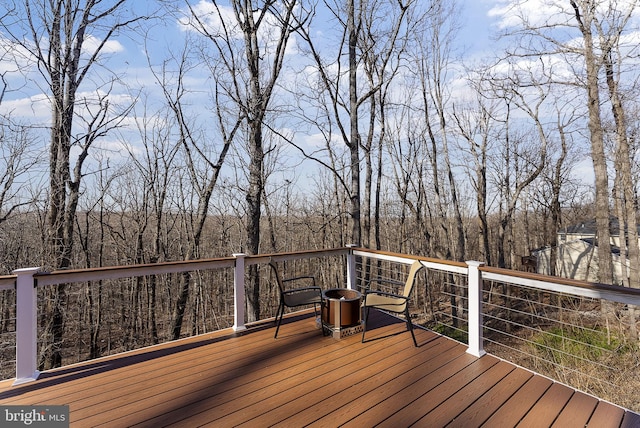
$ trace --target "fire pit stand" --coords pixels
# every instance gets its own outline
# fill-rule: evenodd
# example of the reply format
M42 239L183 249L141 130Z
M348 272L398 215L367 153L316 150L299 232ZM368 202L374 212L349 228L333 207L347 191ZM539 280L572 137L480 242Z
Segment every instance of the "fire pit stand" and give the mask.
M322 328L336 339L363 332L361 312L361 301L362 297L361 293L355 290L339 288L324 290L322 293L322 305L321 318Z

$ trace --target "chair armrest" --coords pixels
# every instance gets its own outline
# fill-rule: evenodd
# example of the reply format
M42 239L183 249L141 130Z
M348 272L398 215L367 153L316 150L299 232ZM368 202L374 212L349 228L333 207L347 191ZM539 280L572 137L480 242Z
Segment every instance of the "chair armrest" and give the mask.
M288 285L289 288L297 290L307 290L316 288L320 289L320 287L316 285L315 276L309 275L300 276L283 279L281 280L283 287L287 288L284 284L290 284L296 281L300 281L299 288L294 285Z

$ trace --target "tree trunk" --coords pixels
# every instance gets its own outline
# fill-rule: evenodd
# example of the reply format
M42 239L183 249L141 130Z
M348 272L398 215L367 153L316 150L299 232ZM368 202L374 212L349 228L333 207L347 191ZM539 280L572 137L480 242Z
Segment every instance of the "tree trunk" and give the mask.
M617 182L619 210L619 221L620 257L622 281L623 285L633 288L640 288L640 270L636 269L640 260L640 251L638 239L638 224L636 207L637 203L632 176L632 162L627 134L627 128L624 108L619 94L618 81L614 72L611 53L605 56L605 69L610 101L616 127L616 140L617 144L616 157ZM628 311L629 315L630 335L632 340L637 341L638 337L636 322L635 306L629 305ZM628 258L631 269L627 271L627 260L624 253L628 244Z
M603 129L601 118L599 86L598 77L600 66L595 55L595 49L591 29L593 18L590 2L581 9L574 0L569 0L575 12L575 18L583 38L587 88L588 125L591 145L591 154L595 175L595 191L597 241L599 266L598 267L598 280L603 283L613 284L613 270L610 237L610 215L608 183L608 176L604 144Z
M247 217L246 232L247 236L246 247L246 253L250 255L258 254L260 246L261 197L263 190L263 163L264 155L262 144L261 123L251 123L250 144L249 187L246 194L247 210ZM257 265L252 265L248 267L248 291L247 296L249 309L247 313L249 323L260 319L261 308L260 301L260 281L258 273Z
M561 145L561 154L555 164L551 186L552 188L552 197L550 210L551 212L552 226L554 241L549 243L551 247L549 274L555 276L557 272L558 256L558 250L557 233L562 229L562 208L560 200L561 196L563 176L562 175L562 168L568 153L567 140L564 126L558 123L558 127Z
M349 78L349 107L350 129L350 140L348 146L350 154L350 169L351 177L350 196L351 206L350 210L352 243L356 245L361 245L361 206L360 183L360 139L358 117L357 71L357 55L356 50L358 38L357 30L355 22L355 0L349 0L348 5L347 20L348 42Z

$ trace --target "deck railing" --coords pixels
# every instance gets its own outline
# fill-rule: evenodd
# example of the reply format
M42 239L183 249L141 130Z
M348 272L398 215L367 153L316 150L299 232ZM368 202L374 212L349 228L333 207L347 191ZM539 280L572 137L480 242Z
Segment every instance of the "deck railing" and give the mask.
M233 329L238 331L246 328L245 274L251 265L265 266L270 261L281 262L290 269L296 269L295 264L307 260L321 264L316 273L326 273L328 265L334 272L322 282L326 289L341 286L352 288L365 287L372 277L384 277L401 282L407 266L416 260L420 260L426 268L414 295L415 322L445 333L467 344L469 353L476 356L484 355L486 345L492 353L500 353L500 347L504 345L506 359L514 350L546 348L548 343L540 345L533 335L545 331L551 321L569 325L570 331L576 328L575 318L580 316L581 308L569 317L562 311L567 304L577 305L576 299L590 299L591 305L587 308L593 312L602 300L618 305L618 313L640 305L640 290L589 283L489 267L475 261L463 263L350 247L336 249L247 256L243 254L235 254L231 257L179 262L47 272L43 272L38 268L18 269L13 275L0 277L0 292L8 293L15 288L15 358L16 384L31 381L39 376L37 363L38 347L38 290L59 284L68 284L200 271L232 270L233 286ZM577 340L556 332L554 338L565 343ZM514 341L520 338L525 331L524 346L514 345ZM522 297L532 295L529 301Z
M16 275L7 275L5 276L0 276L0 307L5 309L0 315L0 373L10 373L11 369L15 373L15 344L16 322L15 303Z
M554 278L482 266L482 277L485 284L483 291L484 343L489 352L578 389L636 411L640 411L640 401L636 392L640 381L637 365L640 356L638 338L634 338L633 327L638 325L635 308L638 304L640 290Z
M37 362L38 348L38 289L57 285L66 284L91 282L189 272L226 269L233 268L233 330L238 331L246 329L245 298L245 270L252 265L265 264L269 262L290 262L296 260L342 256L348 256L350 249L347 247L338 249L247 256L241 253L225 258L210 259L127 266L123 266L44 272L38 267L15 270L13 276L2 277L0 285L4 289L16 288L15 358L16 384L27 382L37 379L39 375ZM350 287L350 268L346 267L346 286Z
M427 268L414 301L415 315L420 324L467 344L467 352L478 357L487 352L571 386L635 411L640 411L640 401L636 392L640 382L640 374L637 369L640 352L638 340L633 338L632 327L640 313L634 309L640 301L640 290L488 267L479 262L470 261L465 264L430 260L411 256L402 257L357 249L353 252L358 255L358 282L363 285L376 276L400 282L404 279L398 262L407 265L420 258Z

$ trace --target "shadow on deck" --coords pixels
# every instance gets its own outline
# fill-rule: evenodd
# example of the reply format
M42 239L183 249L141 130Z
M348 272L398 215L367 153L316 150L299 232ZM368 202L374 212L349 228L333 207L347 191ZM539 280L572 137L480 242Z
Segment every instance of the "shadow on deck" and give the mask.
M360 334L338 340L322 335L310 313L286 317L276 340L272 321L256 325L241 333L226 330L104 358L43 373L38 381L13 387L9 381L0 382L0 405L69 405L71 426L147 427L170 426L273 426L294 427L312 425L322 427L345 426L440 426L463 427L483 426L640 427L640 416L488 355L478 359L466 353L466 346L423 329L415 329L420 348L415 348L403 322L379 312L372 312L371 321L375 328L367 333L367 344L360 343Z

